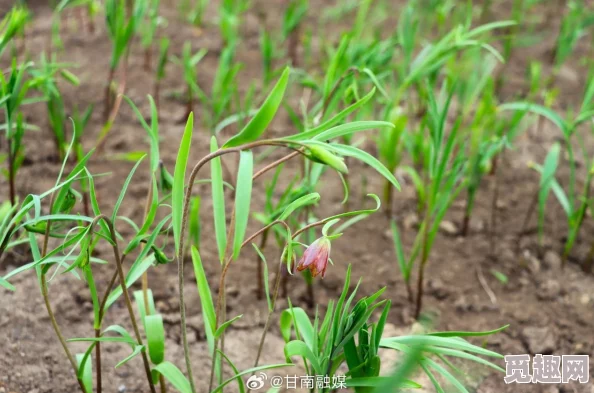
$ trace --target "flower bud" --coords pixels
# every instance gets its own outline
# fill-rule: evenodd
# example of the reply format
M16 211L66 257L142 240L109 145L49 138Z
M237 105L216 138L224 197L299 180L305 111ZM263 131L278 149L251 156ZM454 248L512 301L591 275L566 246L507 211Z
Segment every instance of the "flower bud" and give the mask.
M312 276L315 277L319 274L324 277L329 258L331 246L330 241L327 237L324 236L313 242L305 251L297 266L297 271L302 271L306 269L310 269Z
M151 248L153 252L154 258L155 256L155 261L157 265L167 264L171 262L163 251L157 247L153 245Z
M344 161L341 157L337 156L329 151L323 147L319 145L306 145L308 150L307 157L313 161L327 165L331 167L341 173L346 174L348 173L348 169Z

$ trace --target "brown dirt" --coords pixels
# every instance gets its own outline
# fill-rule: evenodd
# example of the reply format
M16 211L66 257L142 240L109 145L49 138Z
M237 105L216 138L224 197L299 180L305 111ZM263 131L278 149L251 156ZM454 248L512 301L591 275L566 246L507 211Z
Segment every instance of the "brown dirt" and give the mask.
M510 323L509 330L485 340L487 347L503 354L527 353L542 343L529 328L547 327L552 338L550 352L557 354L594 354L594 289L592 276L583 274L573 262L563 271L544 262L558 255L565 232L563 212L554 204L548 215L544 251L537 247L534 231L523 239L518 250L515 245L526 210L538 184L538 176L525 165L530 159L541 163L547 147L556 135L547 123L536 141L522 135L500 165L495 255L489 255L491 234L489 228L494 177L486 178L478 197L468 238L444 233L438 237L429 264L425 312L434 317L438 330L488 330ZM52 331L33 273L22 274L13 281L17 292L1 292L0 305L0 392L76 392L77 384ZM332 246L335 266L329 267L326 278L315 283L317 302L323 305L339 293L347 264L353 263L353 277L365 277L359 293L368 294L385 285L393 306L389 319L393 332L409 332L412 324L411 311L395 259L388 220L380 213L355 225ZM67 106L95 104L96 109L84 140L91 149L101 127L102 97L111 48L100 19L96 20L99 32L91 36L75 25L74 17L63 26L62 37L67 51L60 54L60 60L76 63L82 87L63 86ZM230 331L225 344L225 351L240 369L252 366L265 316L265 301L255 301L254 256L248 251L241 257L227 279L230 291L228 315L244 314ZM130 109L123 104L103 155L96 155L89 164L92 173L110 173L96 181L100 202L109 213L133 164L118 160L116 154L147 149L146 137ZM40 104L26 108L27 121L42 127L41 132L27 134L28 164L21 170L18 183L19 195L42 192L52 186L59 167L52 158L53 142L47 137L45 108ZM67 337L92 336L92 310L86 285L69 275L59 275L51 282L50 293L59 323ZM159 309L166 317L168 338L166 357L182 368L183 360L179 327L176 267L172 264L152 269L149 278ZM179 54L184 41L190 40L194 48L209 48L209 53L200 65L199 83L208 90L215 72L220 43L217 27L211 21L201 32L177 22L176 8L164 1L163 12L170 22L165 32L172 40L173 53ZM160 113L160 127L164 164L172 171L183 126L177 123L186 108L172 93L184 89L181 71L169 64ZM261 75L258 44L259 12L267 14L267 23L277 28L283 7L275 2L259 0L245 16L243 41L237 58L245 64L240 76L242 90ZM116 370L113 365L128 354L127 347L105 344L104 391L147 392L139 358ZM191 331L190 337L199 389L206 390L209 366L194 278L188 267L186 292ZM546 58L559 22L557 15L542 20L543 42L516 55L506 71L511 76L502 93L508 98L522 90L525 66L532 59ZM152 93L152 75L142 70L143 56L138 44L131 53L127 94L147 114L146 94ZM215 292L220 270L213 245L211 206L206 196L202 210L204 220L202 257ZM27 38L27 48L34 57L45 47L50 28L50 11L40 2L32 2L35 18ZM138 171L120 213L140 222L142 216L148 162L144 162ZM502 375L485 373L472 384L477 392L544 392L547 385L505 385ZM584 75L578 61L563 69L560 105L566 107L579 100ZM365 192L381 193L382 181L357 162L352 167L352 207L361 205L363 177L368 181ZM339 180L328 174L321 186L322 202L319 215L342 210ZM407 185L396 197L396 219L408 223L415 210L415 195ZM282 342L275 321L261 363L283 362ZM199 124L194 133L191 160L195 161L208 152L209 131ZM589 219L570 261L580 261L587 252L593 227ZM305 284L300 278L291 278L288 293L294 304L305 306ZM129 326L123 304L118 302L110 311L106 323ZM284 113L268 131L272 134L288 134L292 129ZM1 274L15 268L27 255L10 254L0 265ZM462 196L446 219L459 227L465 205ZM497 299L493 305L476 276L479 267ZM591 392L592 382L588 385L559 385L560 392ZM255 185L254 208L262 207L263 182ZM97 278L99 288L104 288L112 272L98 269ZM511 279L504 286L490 274L491 268L504 273ZM416 232L408 227L402 234L406 246L410 246ZM210 5L207 21L216 19L216 5ZM109 259L108 249L99 248L99 256ZM84 351L84 345L71 344L74 352ZM2 177L0 187L3 195L8 186ZM312 1L312 10L325 2ZM208 187L196 191L208 196ZM233 168L234 158L228 160L228 167ZM278 310L286 306L286 301L281 301ZM122 235L126 235L125 225L121 225ZM585 54L587 47L577 51Z

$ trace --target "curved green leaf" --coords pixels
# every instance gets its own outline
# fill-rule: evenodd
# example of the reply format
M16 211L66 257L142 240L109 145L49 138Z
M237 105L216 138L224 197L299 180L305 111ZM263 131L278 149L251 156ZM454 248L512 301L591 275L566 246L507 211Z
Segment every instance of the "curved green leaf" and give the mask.
M157 314L155 315L147 315L144 320L145 331L146 333L148 350L150 359L154 364L158 364L164 361L165 345L165 333L162 315Z
M286 67L277 83L268 96L256 114L240 132L225 143L222 148L236 147L257 140L264 132L274 117L282 101L288 82L290 72L290 68Z
M93 393L93 379L92 366L92 362L84 361L84 367L80 375L80 379L82 380L84 388L87 393ZM86 355L82 353L78 353L80 354L76 354L76 360L80 368L81 363Z
M318 359L306 343L300 340L294 340L285 344L284 350L285 356L289 361L292 356L297 356L302 357L308 360L315 371L316 375L320 375L324 372L321 369L320 364Z
M192 393L190 382L188 380L180 370L172 363L165 361L152 368L157 371L161 374L181 393Z
M284 209L283 213L279 216L278 220L283 221L287 219L294 211L308 205L316 204L320 199L320 194L316 192L312 193L308 194L301 197L292 202Z

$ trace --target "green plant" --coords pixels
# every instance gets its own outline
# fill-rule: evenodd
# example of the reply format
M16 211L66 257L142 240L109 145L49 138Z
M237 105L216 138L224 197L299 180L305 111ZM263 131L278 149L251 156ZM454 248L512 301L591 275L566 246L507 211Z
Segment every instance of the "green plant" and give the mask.
M289 58L293 67L297 67L299 64L298 50L300 30L301 23L307 14L309 6L309 0L290 0L284 13L282 27L282 36L284 41L288 41L288 49L287 49Z
M249 7L249 0L223 0L219 7L219 26L220 34L223 40L225 47L236 46L239 40L239 28L241 16Z
M151 70L152 55L153 49L153 43L157 29L161 25L165 24L166 22L163 18L159 16L159 0L148 0L146 16L146 21L142 24L140 29L141 37L141 43L144 50L144 68L147 72Z
M583 190L579 193L577 189L578 174L577 170L578 162L575 156L573 142L576 138L583 147L583 136L578 133L579 127L592 119L594 115L594 108L591 101L594 96L594 79L590 77L584 89L584 96L580 108L575 114L570 111L564 118L553 110L544 106L527 102L513 102L500 105L499 109L533 113L550 121L561 131L563 143L563 150L567 155L567 163L569 167L569 174L565 192L555 178L555 174L558 165L561 152L561 146L557 145L552 146L542 167L533 163L533 167L541 173L541 180L531 208L528 209L525 222L527 222L534 208L538 205L539 219L539 241L542 242L542 237L547 198L552 189L567 216L568 232L562 254L563 266L564 266L580 231L589 202L590 186L592 180L591 169L591 162L587 152L583 150L581 151L589 169L585 178Z
M196 66L203 59L207 52L204 48L193 54L192 53L191 42L185 42L182 52L182 58L173 57L173 61L182 67L183 69L184 80L186 84L186 91L187 97L186 102L187 108L186 117L193 111L194 101L194 97L201 91L197 83L197 76L198 70Z
M160 95L160 89L161 83L165 76L166 67L169 60L169 50L170 42L168 38L164 38L160 40L159 52L159 56L155 76L154 89L153 94L154 98L157 108L159 107Z
M52 131L58 160L62 160L65 154L67 140L66 127L68 123L66 111L62 95L58 86L58 75L76 87L79 83L78 78L67 70L68 64L57 63L54 59L48 60L44 54L42 54L39 62L39 66L31 68L30 73L33 78L33 82L37 88L43 95L48 114L49 124L48 128Z
M376 392L383 391L395 382L388 377L380 375L381 359L379 355L380 348L387 348L409 354L420 346L421 352L416 360L417 365L426 373L437 391L444 391L434 374L440 375L460 392L467 392L455 373L451 373L447 368L458 370L446 357L467 359L493 368L503 373L500 367L474 354L502 358L499 354L468 343L461 337L468 336L482 336L497 333L506 327L492 331L472 333L468 332L434 333L413 336L383 337L384 331L391 305L389 300L379 300L385 289L384 287L369 297L363 297L354 303L361 279L352 291L349 290L351 272L350 265L345 278L344 287L338 300L329 302L327 310L323 319L317 310L312 324L306 312L301 308L291 306L282 312L280 319L280 329L285 342L284 352L288 362L297 357L302 358L308 375L325 376L332 382L326 386L315 388L316 384L312 384L311 391L330 392L337 388L353 387L355 392ZM402 387L413 388L421 388L418 383L408 380L398 380ZM344 363L349 371L341 377L339 370ZM376 322L372 322L372 316L377 313L380 315ZM446 367L442 366L439 361L443 362Z
M0 57L8 45L15 42L15 37L24 34L24 29L30 17L30 14L27 8L23 5L16 5L5 15L0 23Z
M27 103L26 95L31 85L31 81L26 79L25 71L32 65L29 63L19 66L13 61L11 67L11 71L7 78L4 74L0 74L0 84L1 92L0 101L4 110L5 120L6 160L6 169L4 173L8 180L9 185L8 198L12 206L16 206L16 188L15 183L16 173L22 161L23 153L22 138L25 128L22 115L20 113L20 106Z
M243 64L235 62L236 41L233 41L222 50L216 72L209 95L205 93L201 90L197 89L201 102L205 109L203 113L205 120L205 124L213 131L218 122L223 122L223 117L229 114L233 103L233 99L237 97L238 92L237 75ZM252 103L248 101L245 106L251 110ZM243 116L239 116L236 120L241 120ZM241 112L241 108L237 107L238 111ZM248 100L251 97L247 95Z
M109 37L112 42L112 51L104 98L104 122L107 122L112 109L111 90L116 70L120 64L122 58L127 59L129 51L129 47L130 43L140 26L144 17L147 7L147 0L134 0L133 7L128 14L129 6L126 0L107 0L104 7L105 11L106 24ZM126 82L122 80L122 85ZM123 67L127 67L126 63Z
M405 257L399 233L396 225L392 224L397 260L407 288L409 299L413 300L412 289L410 285L411 273L415 263L418 259L418 276L414 317L419 317L421 311L424 286L424 273L441 221L457 195L466 186L464 176L464 169L466 158L459 148L461 140L458 134L460 130L460 120L456 121L448 132L446 128L446 121L450 106L453 92L446 84L439 99L432 93L433 89L429 88L429 99L427 117L419 133L424 132L422 136L428 142L423 146L422 157L422 175L412 167L406 167L407 172L412 176L414 185L416 189L422 221L409 255Z

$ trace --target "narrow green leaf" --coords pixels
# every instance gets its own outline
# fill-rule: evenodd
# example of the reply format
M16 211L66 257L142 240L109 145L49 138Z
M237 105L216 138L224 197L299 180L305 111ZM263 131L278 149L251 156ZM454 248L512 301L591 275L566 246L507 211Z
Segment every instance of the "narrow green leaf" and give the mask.
M264 290L267 301L269 311L273 310L272 304L269 287L269 278L267 260L262 252L255 243L251 243L254 249L260 258L263 265L262 278L264 286Z
M81 378L86 392L91 393L93 392L93 381L92 362L88 361L84 361L84 367L81 374ZM79 368L82 362L85 355L86 354L81 353L76 354L76 358Z
M456 331L440 332L428 333L429 336L452 337L477 337L490 335L498 333L504 330L510 326L509 324L496 329L489 331L472 332L462 331Z
M223 185L223 173L221 159L219 156L211 160L211 185L213 205L213 213L215 230L215 234L221 265L224 261L227 243L226 214L225 213L225 199ZM214 135L211 139L211 153L212 153L218 150L218 145Z
M294 211L303 207L317 203L320 199L320 194L316 192L302 196L291 203L284 209L283 213L279 216L278 220L283 221L287 219Z
M264 132L274 117L282 101L289 80L290 68L286 67L277 83L268 96L256 114L242 130L223 145L223 148L236 147L257 140Z
M15 291L16 289L15 287L6 280L4 278L0 277L0 286L1 286L11 291Z
M124 198L127 191L129 185L135 172L145 156L139 159L130 172L125 181L123 185L119 196L114 206L113 212L111 218L112 222L115 222L119 208Z
M165 361L152 368L157 371L165 377L173 386L176 389L181 393L192 393L190 382L188 380L180 370L173 364L167 361Z
M114 368L118 368L123 365L141 353L144 349L144 345L136 345L133 350L133 352L121 361L116 364Z
M226 330L231 324L242 317L244 315L239 315L225 322L219 326L215 333L215 338L217 338L218 339Z
M148 351L152 363L159 364L164 361L165 345L165 333L162 315L158 314L154 315L147 315L145 318L144 323L147 340Z
M181 252L180 247L181 234L183 230L182 225L182 220L185 185L185 174L190 150L193 127L193 113L190 113L186 125L178 153L174 173L174 181L172 191L172 220L176 255L180 256Z
M242 151L240 155L235 198L235 228L233 250L233 259L236 260L240 252L247 228L250 212L250 208L252 189L253 165L253 155L251 151Z
M202 312L206 337L211 357L214 359L215 354L214 349L215 349L214 344L216 332L216 314L211 291L206 276L202 263L200 255L196 247L192 246L191 253L198 291L200 298ZM220 371L217 367L216 371L217 377Z
M289 361L292 356L297 356L302 357L308 360L311 364L317 376L323 374L323 370L321 370L319 360L305 342L298 340L294 340L285 344L284 350L285 356Z

